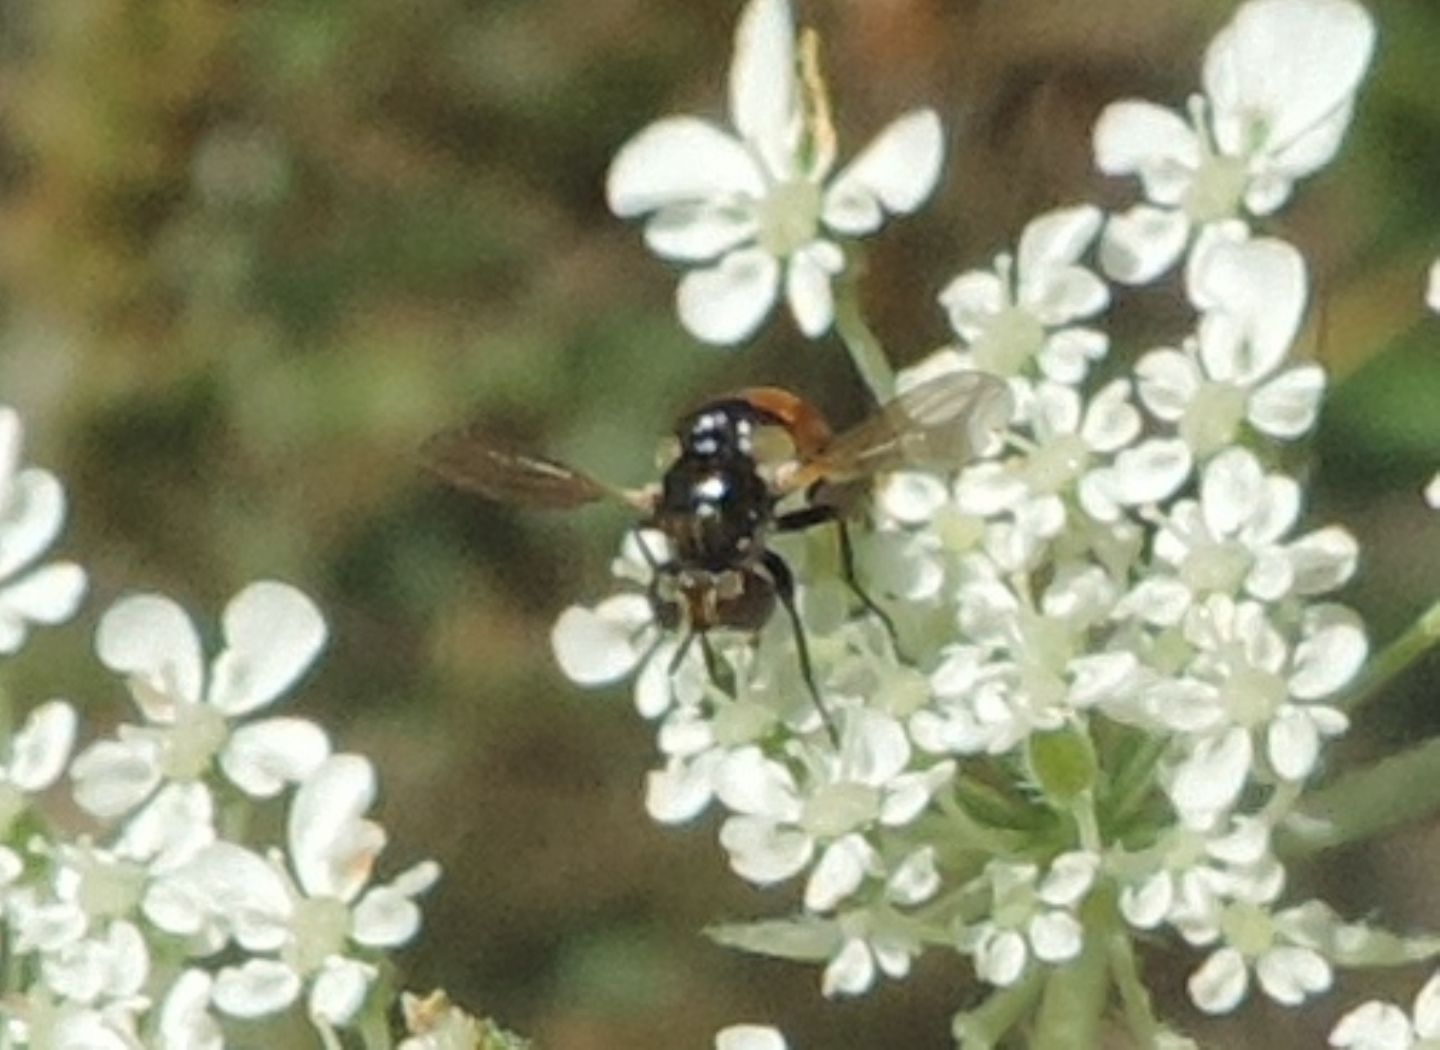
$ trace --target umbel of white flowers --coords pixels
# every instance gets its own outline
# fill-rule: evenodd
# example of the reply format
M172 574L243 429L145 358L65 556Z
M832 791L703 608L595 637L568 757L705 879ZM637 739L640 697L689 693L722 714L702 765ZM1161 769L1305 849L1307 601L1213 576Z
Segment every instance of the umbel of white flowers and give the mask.
M1335 968L1431 958L1436 939L1407 939L1343 920L1321 901L1291 901L1274 833L1293 818L1329 742L1348 728L1344 700L1369 654L1364 624L1331 596L1353 576L1360 551L1347 530L1308 521L1303 481L1280 468L1313 427L1325 389L1324 370L1295 353L1310 286L1301 252L1258 226L1339 152L1374 48L1374 24L1355 0L1247 0L1210 44L1186 117L1151 102L1117 101L1099 116L1093 140L1101 173L1137 177L1144 200L1114 215L1080 202L1038 216L990 267L957 275L939 296L957 341L896 376L898 390L952 370L979 369L1008 378L1017 405L1003 449L948 473L898 472L880 481L858 553L862 577L899 628L902 656L873 618L853 606L823 542L774 538L796 567L817 681L841 728L832 744L798 680L793 635L780 623L752 638L716 638L734 685L724 689L659 630L644 594L651 570L630 536L613 568L623 590L596 605L568 608L552 632L560 667L585 686L635 675L636 708L656 724L661 763L648 780L645 806L656 820L679 824L718 808L720 841L737 875L759 886L796 882L798 911L792 918L717 928L713 937L741 949L820 964L825 995L855 995L908 972L920 952L944 947L968 956L995 998L954 1021L962 1047L990 1047L1100 966L1100 1010L1113 987L1139 1045L1192 1045L1152 1014L1131 941L1167 931L1204 952L1187 985L1194 1004L1210 1014L1234 1010L1253 990L1292 1006L1329 990ZM929 111L902 118L832 183L828 103L785 0L751 0L742 15L731 67L731 116L738 138L702 120L673 117L644 130L622 149L610 172L610 204L620 217L648 216L645 241L658 255L690 265L678 298L680 322L704 340L734 344L755 333L783 288L803 333L819 339L836 323L848 348L860 355L834 310L829 281L847 261L833 241L919 207L937 181L941 135ZM1104 317L1118 288L1170 275L1180 262L1194 324L1168 342L1090 376L1111 350ZM1404 1012L1372 1003L1335 1029L1335 1046L1410 1046ZM719 1033L718 1050L783 1048L778 1031L746 1024ZM1417 1039L1437 1031L1428 988L1414 1014ZM1036 1022L1080 1025L1052 1045L1084 1045L1084 1017Z
M284 698L320 654L327 634L316 605L292 586L266 581L245 587L223 611L220 650L207 660L196 628L178 604L154 594L125 597L102 615L95 642L99 660L122 680L143 718L73 753L80 720L69 702L54 699L33 708L8 743L0 768L0 899L9 976L0 1015L5 1045L66 1050L223 1050L227 1017L250 1020L279 1015L299 1003L328 1046L339 1046L335 1032L374 1015L383 1023L395 993L376 987L392 952L415 937L422 919L414 899L435 884L439 867L427 860L382 883L372 877L387 835L368 815L378 793L375 769L364 755L333 753L328 734L306 718L254 715ZM11 408L0 407L0 648L13 657L34 625L59 623L73 614L85 590L85 573L72 563L35 564L58 535L64 519L64 492L53 474L21 464L21 425ZM77 804L100 823L84 835L50 822L33 799L69 774ZM406 1050L478 1047L447 1035L475 1023L447 1005L427 1012ZM223 830L251 824L246 814L267 806L284 808L283 842L254 842Z

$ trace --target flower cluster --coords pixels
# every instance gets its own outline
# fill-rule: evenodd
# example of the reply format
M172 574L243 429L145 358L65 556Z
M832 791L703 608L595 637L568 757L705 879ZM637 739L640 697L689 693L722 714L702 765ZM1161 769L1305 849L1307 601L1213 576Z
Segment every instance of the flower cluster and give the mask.
M289 693L323 650L327 629L315 604L290 585L261 581L242 590L223 611L220 650L207 660L200 633L178 604L151 593L122 598L100 617L95 646L100 662L120 679L142 718L75 752L79 718L70 703L55 699L34 707L12 738L0 771L0 910L6 947L7 996L1 1009L5 1045L96 1050L222 1050L229 1020L276 1017L303 999L304 1013L332 1046L336 1030L389 1010L391 992L377 985L390 968L387 953L413 939L422 922L415 899L435 883L439 868L428 860L383 883L371 878L387 839L383 828L368 817L377 792L375 769L361 754L334 754L329 736L317 724L295 716L253 717ZM20 420L9 408L0 409L5 514L0 516L0 640L6 653L18 649L31 625L61 622L74 612L86 585L83 571L69 563L30 568L58 534L63 520L63 492L52 474L20 465ZM36 797L69 776L75 802L93 821L79 835L50 820L51 807ZM244 829L270 809L284 820L284 846L248 841Z
M655 819L678 824L718 806L720 842L736 875L758 886L794 882L801 911L793 919L719 928L716 938L743 949L822 964L825 995L859 995L938 945L970 957L977 978L1000 989L1037 989L1093 950L1123 952L1111 978L1137 1017L1147 1012L1129 940L1162 929L1204 952L1188 983L1194 1004L1211 1014L1233 1010L1253 989L1291 1006L1329 989L1335 967L1420 956L1425 950L1348 925L1321 903L1287 901L1287 874L1274 840L1348 723L1346 705L1370 649L1360 617L1333 598L1357 570L1358 544L1343 528L1310 524L1292 450L1314 428L1327 379L1296 347L1310 289L1301 251L1259 225L1339 151L1374 44L1374 24L1355 0L1247 0L1210 45L1187 119L1151 102L1117 101L1098 117L1093 150L1101 174L1137 177L1144 201L1114 215L1080 202L1038 216L990 267L957 275L939 296L956 341L894 378L900 392L949 373L977 370L1006 379L1014 406L1004 443L972 462L881 477L857 548L860 581L886 615L854 602L830 536L768 538L796 571L805 636L833 734L802 687L795 635L779 616L755 638L715 634L721 674L659 631L646 596L652 569L631 537L614 568L627 589L595 606L567 609L552 636L562 669L586 686L635 677L636 707L656 725L662 765L649 778L645 804ZM784 0L752 0L743 16L732 71L732 115L749 149L698 121L661 122L624 147L611 172L611 204L622 218L653 212L645 239L662 256L717 263L683 279L680 320L702 337L730 343L752 334L770 306L783 268L801 330L819 337L835 319L822 275L839 271L840 253L818 262L827 235L872 230L884 211L910 211L929 191L939 153L921 147L921 117L904 118L829 189L825 104L801 105L793 18ZM1194 321L1165 345L1120 358L1104 326L1114 287L1152 281L1177 272ZM984 1010L956 1018L962 1045L991 1046L1001 1036ZM858 171L871 196L864 230L836 220ZM1336 1045L1371 1046L1353 1033L1395 1020L1374 1010ZM1180 1038L1152 1019L1142 1045ZM747 1031L717 1045L772 1045Z

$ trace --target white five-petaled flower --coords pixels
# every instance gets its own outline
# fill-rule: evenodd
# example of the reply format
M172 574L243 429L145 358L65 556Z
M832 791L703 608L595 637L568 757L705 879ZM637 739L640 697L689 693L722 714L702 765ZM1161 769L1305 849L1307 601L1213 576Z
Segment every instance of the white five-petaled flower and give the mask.
M990 917L963 933L961 947L974 955L977 975L984 981L1004 988L1014 984L1023 974L1032 955L1043 963L1063 963L1078 956L1083 945L1083 927L1074 912L1089 893L1100 861L1092 852L1074 851L1060 855L1051 862L1043 878L1037 865L991 861L982 877L990 883L992 898Z
M827 997L862 994L871 988L880 972L896 980L905 977L922 948L913 924L897 909L919 905L938 893L941 883L933 846L924 846L906 856L886 879L879 900L869 906L846 910L837 917L838 943L822 975L822 993Z
M909 770L912 748L898 719L862 707L844 712L840 750L794 743L792 752L805 774L799 777L787 764L765 757L757 747L741 748L729 754L714 773L715 793L734 814L722 826L720 839L737 874L756 884L775 883L798 874L819 854L805 889L805 905L812 911L828 911L856 891L868 875L874 874L880 859L864 834L874 826L897 827L910 823L926 808L935 792L954 774L954 763L943 762L922 770Z
M232 842L215 842L165 880L170 887L161 907L151 906L152 917L174 933L192 934L214 925L253 955L246 962L222 969L216 977L212 1000L221 1011L236 1017L261 1017L289 1007L308 984L308 1014L330 1024L346 1024L359 1008L376 973L374 965L352 956L352 945L383 949L402 946L418 932L422 916L413 899L432 887L440 869L432 860L417 864L386 885L370 886L372 868L387 840L383 828L366 817L376 795L375 771L367 758L344 754L329 757L301 784L292 801L287 828L288 856L266 859Z
M1317 765L1322 739L1343 733L1349 721L1330 701L1356 675L1369 649L1359 617L1341 605L1323 604L1305 609L1293 648L1275 627L1261 604L1213 595L1186 614L1185 635L1197 652L1185 674L1152 684L1146 691L1154 718L1188 742L1166 785L1171 800L1192 825L1207 826L1236 800L1252 770L1258 737L1272 770L1285 781L1304 780Z
M1291 595L1313 597L1343 586L1355 569L1359 548L1350 534L1338 525L1319 529L1290 542L1283 542L1300 516L1301 492L1296 480L1277 474L1266 474L1254 453L1239 447L1220 452L1202 471L1198 500L1183 500L1175 503L1155 531L1154 554L1158 563L1173 573L1155 572L1144 577L1116 609L1119 615L1136 615L1153 624L1169 626L1179 623L1193 602L1215 592L1236 597L1242 592L1262 601L1276 602Z
M1275 239L1233 240L1221 233L1199 247L1188 285L1192 299L1203 312L1197 337L1182 350L1160 349L1146 354L1136 365L1140 399L1157 418L1176 427L1180 438L1202 459L1233 443L1245 422L1269 437L1287 440L1301 436L1314 425L1325 383L1323 370L1315 364L1284 365L1303 316L1308 284L1303 259L1291 245Z
M1365 1003L1344 1015L1330 1033L1329 1045L1344 1050L1432 1050L1440 1045L1440 974L1431 977L1417 994L1410 1015L1395 1004L1374 1000Z
M1148 202L1111 219L1102 241L1101 258L1108 274L1127 283L1144 283L1167 271L1183 253L1193 227L1238 216L1242 210L1258 215L1272 214L1289 199L1294 182L1326 165L1337 152L1351 117L1355 93L1370 61L1376 34L1367 10L1353 0L1248 0L1210 44L1203 67L1204 94L1192 98L1190 120L1152 103L1136 100L1113 103L1102 114L1093 133L1097 167L1106 174L1139 176Z
M325 642L326 628L319 612L307 596L286 584L264 581L249 585L228 604L222 619L224 648L207 669L198 632L180 606L159 595L139 595L121 600L103 615L96 636L96 651L104 665L125 677L132 696L148 724L121 727L117 739L97 742L85 750L72 765L78 803L104 819L127 813L151 797L162 782L202 781L216 759L229 780L252 797L268 798L312 772L329 754L329 740L319 726L298 717L271 717L232 728L231 724L276 701L310 666Z
M1082 383L1092 363L1105 355L1109 338L1100 330L1072 325L1102 312L1110 300L1107 284L1080 263L1100 228L1101 212L1089 204L1054 210L1031 221L1022 234L1016 255L999 255L992 270L966 272L953 280L938 297L964 347L954 358L961 366L1004 376L1025 373L1033 360L1043 375L1057 383Z
M61 530L65 513L65 497L60 482L50 472L34 467L22 467L22 424L14 409L0 405L0 654L10 654L21 648L32 624L56 624L68 620L84 595L86 580L83 570L73 563L61 562L33 567Z
M1217 906L1207 932L1200 933L1198 925L1188 931L1193 943L1216 943L1220 944L1188 979L1188 989L1193 1002L1203 1011L1214 1014L1227 1013L1240 1004L1249 990L1251 969L1266 995L1281 1005L1294 1006L1329 989L1334 978L1330 963L1317 948L1313 910L1303 905L1273 914L1263 906L1244 901Z
M915 110L892 123L847 167L830 180L834 158L828 129L810 128L798 72L795 27L789 0L751 0L741 17L730 74L730 114L737 136L697 117L669 117L644 128L620 150L609 172L607 190L610 209L623 219L649 215L645 230L646 243L660 256L698 267L682 277L676 300L683 325L703 341L720 344L738 344L757 329L782 291L805 335L818 337L831 327L834 311L831 282L846 263L835 238L865 235L879 228L887 214L913 213L929 196L938 179L943 153L942 125L933 110Z

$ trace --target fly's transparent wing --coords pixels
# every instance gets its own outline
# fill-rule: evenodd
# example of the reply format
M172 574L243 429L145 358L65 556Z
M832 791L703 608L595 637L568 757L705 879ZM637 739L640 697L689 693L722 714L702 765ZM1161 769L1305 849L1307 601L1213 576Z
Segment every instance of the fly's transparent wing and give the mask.
M421 456L427 468L450 485L495 500L544 509L570 509L606 500L619 501L648 511L649 504L645 494L607 485L560 462L498 448L484 439L475 425L442 431L429 438L421 448Z
M1014 403L1004 380L979 371L963 371L936 377L904 392L862 422L836 436L820 453L801 464L785 484L786 489L801 488L819 480L841 483L908 466L925 466L952 470L976 458L998 438L1010 421Z

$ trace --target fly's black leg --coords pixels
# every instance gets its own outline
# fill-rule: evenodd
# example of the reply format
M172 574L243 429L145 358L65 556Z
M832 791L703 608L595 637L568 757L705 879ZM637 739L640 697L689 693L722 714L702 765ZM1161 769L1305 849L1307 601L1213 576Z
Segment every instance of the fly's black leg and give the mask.
M667 669L667 673L670 678L674 677L697 636L698 632L691 630L685 636L672 656Z
M851 591L868 611L879 620L885 629L896 652L903 658L904 654L899 642L897 629L889 614L876 603L860 585L855 566L854 550L847 523L836 508L822 503L779 516L775 524L777 531L785 532L802 530L819 524L832 523L837 527L842 578Z
M721 691L733 696L737 688L729 666L721 661L711 644L707 632L696 632L709 678Z
M795 638L798 659L803 679L825 726L827 732L836 749L840 749L840 736L834 720L816 685L805 633L795 602L794 578L788 566L780 556L772 551L765 551L762 562L773 581L777 597L788 615Z

